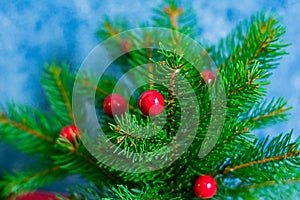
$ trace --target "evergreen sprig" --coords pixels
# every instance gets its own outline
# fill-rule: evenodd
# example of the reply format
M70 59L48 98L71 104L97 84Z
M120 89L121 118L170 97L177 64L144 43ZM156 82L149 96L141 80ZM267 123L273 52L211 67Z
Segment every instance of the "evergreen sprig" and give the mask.
M65 124L70 124L74 123L72 107L72 90L73 84L75 79L70 72L67 65L63 64L59 67L54 62L53 64L45 66L41 81L44 88L52 110L56 118Z
M26 153L31 154L44 154L44 156L48 155L48 152L53 150L52 146L55 142L56 137L58 136L58 132L57 127L60 127L61 125L60 121L59 121L51 115L43 113L33 108L26 106L21 106L14 103L10 103L4 108L0 118L1 140L2 140L10 144L16 148Z

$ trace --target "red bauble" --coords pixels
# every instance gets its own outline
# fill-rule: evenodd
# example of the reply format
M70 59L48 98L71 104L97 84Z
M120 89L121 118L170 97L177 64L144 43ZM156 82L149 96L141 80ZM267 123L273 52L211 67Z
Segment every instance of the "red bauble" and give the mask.
M208 175L202 175L204 176L199 176L195 181L193 187L194 193L195 193L197 197L204 199L208 199L213 197L215 194L217 190L217 184L214 178Z
M213 84L214 80L215 82L215 78L216 78L214 73L208 70L204 70L202 73L202 81L206 83L207 84Z
M139 108L143 114L150 116L155 116L161 113L164 109L164 97L158 92L154 90L149 90L145 92L140 96L138 104Z
M127 102L124 97L118 94L111 94L106 97L103 104L104 111L107 115L112 117L114 115L119 115L124 114L127 110L128 106Z
M77 139L80 134L79 128L78 130L77 127L73 125L69 125L65 127L61 130L60 135L60 136L65 138L69 140L72 143L74 143L74 140L76 137Z
M24 195L20 195L15 198L15 200L43 200L47 199L47 200L49 199L54 200L58 200L57 195L54 193L39 191L35 191L35 192L23 194ZM11 200L13 199L9 197L7 200ZM64 194L63 196L67 199L67 196L66 198Z

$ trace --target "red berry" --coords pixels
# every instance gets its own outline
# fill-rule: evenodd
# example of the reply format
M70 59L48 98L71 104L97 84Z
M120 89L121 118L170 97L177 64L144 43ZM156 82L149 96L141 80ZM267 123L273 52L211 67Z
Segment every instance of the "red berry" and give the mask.
M45 199L58 200L57 195L54 193L39 191L34 191L36 192L31 192L17 196L15 199L16 200L40 200ZM6 200L11 200L14 198L9 198ZM66 196L65 198L67 198Z
M150 116L155 116L161 113L164 109L164 97L158 92L154 90L149 90L145 92L140 96L138 104L139 108L143 114Z
M207 84L213 84L213 83L215 80L215 74L212 72L208 70L204 70L202 73L202 81L206 83Z
M199 176L195 181L193 187L194 193L195 193L197 197L204 199L208 199L213 197L215 194L217 190L217 184L214 178L208 175L202 175L204 176Z
M118 94L111 94L106 97L103 104L104 111L107 115L112 117L114 115L119 115L124 114L127 110L128 106L127 102L124 97Z
M122 48L123 52L128 53L130 51L131 45L130 41L128 40L124 40L122 44Z
M60 136L65 138L69 140L72 143L74 143L74 139L79 137L77 136L81 134L80 133L79 129L77 129L77 127L73 125L69 125L65 127L61 130L60 135Z

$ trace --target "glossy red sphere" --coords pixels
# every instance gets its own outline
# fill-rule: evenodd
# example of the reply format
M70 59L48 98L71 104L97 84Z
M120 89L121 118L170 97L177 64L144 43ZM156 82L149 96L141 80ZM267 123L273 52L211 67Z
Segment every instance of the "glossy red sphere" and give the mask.
M73 125L69 125L65 127L61 130L60 135L62 137L66 138L72 143L74 143L74 140L76 137L77 139L80 134L79 128L78 130L77 127Z
M58 200L57 195L54 193L39 191L34 191L36 192L32 192L20 195L15 198L7 198L7 200L14 200L12 199L19 200ZM63 196L67 199L68 199L65 195L61 195Z
M215 194L217 190L217 184L214 178L208 175L202 175L204 176L199 176L195 181L193 187L194 192L196 196L202 199L207 199L212 198Z
M164 109L164 98L160 92L153 90L149 90L145 92L140 96L138 104L139 108L143 114L150 116L155 116L161 113Z
M124 114L127 110L128 106L127 102L123 96L118 94L111 94L106 97L103 104L104 112L109 116L119 115Z
M206 83L207 84L213 84L214 80L215 82L215 78L216 78L214 73L208 70L204 70L202 73L202 81Z

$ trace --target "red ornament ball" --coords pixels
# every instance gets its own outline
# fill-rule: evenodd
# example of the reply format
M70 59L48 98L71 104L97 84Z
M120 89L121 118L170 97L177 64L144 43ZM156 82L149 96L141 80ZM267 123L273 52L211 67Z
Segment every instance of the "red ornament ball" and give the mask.
M160 92L153 90L149 90L145 92L140 96L138 104L139 108L143 114L150 116L155 116L161 113L164 109L164 98Z
M41 191L34 191L36 192L31 192L17 196L16 198L10 198L9 196L7 200L14 200L12 199L19 200L49 200L47 199L52 200L58 200L57 195L54 193L47 192ZM68 198L64 195L61 196L63 196L67 199Z
M202 199L207 199L212 198L215 194L217 190L217 184L214 178L208 175L202 175L204 176L199 176L195 181L193 187L194 192L196 196Z
M114 115L119 115L124 114L127 110L128 106L127 102L123 96L118 94L111 94L106 97L103 104L104 111L107 115L111 117Z
M77 139L80 134L80 132L78 128L76 126L72 125L69 125L65 127L61 130L60 135L60 136L65 138L69 140L71 143L75 143L74 142L75 137Z
M202 73L202 81L206 83L207 84L213 84L214 80L215 82L215 78L216 78L214 73L208 70L204 70Z

